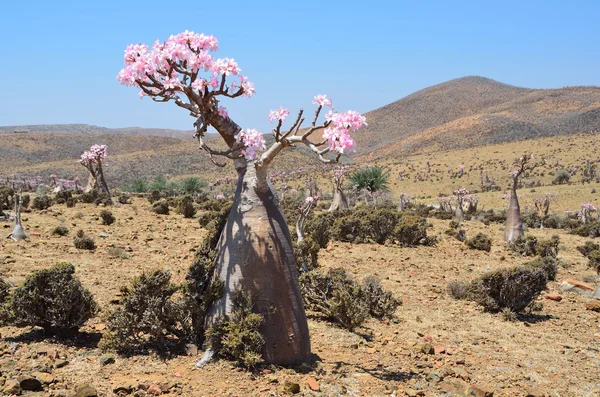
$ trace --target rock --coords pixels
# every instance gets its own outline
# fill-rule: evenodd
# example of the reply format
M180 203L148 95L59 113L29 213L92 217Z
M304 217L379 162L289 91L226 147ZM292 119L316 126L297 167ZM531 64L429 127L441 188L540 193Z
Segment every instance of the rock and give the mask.
M41 391L42 389L42 385L41 381L37 379L32 376L26 375L25 375L18 378L20 386L22 390L31 391Z
M427 380L432 383L438 383L442 381L443 380L443 376L440 371L436 370L432 370L427 376Z
M12 379L7 381L6 382L3 389L3 393L6 395L18 395L21 393L21 389L19 381Z
M420 345L418 344L415 346L417 351L418 351L424 354L434 354L434 349L433 345L429 343L427 343Z
M163 394L161 389L158 385L154 384L151 384L146 391L148 394L158 396L162 394Z
M373 354L377 351L376 350L374 347L370 347L366 349L366 352L369 354Z
M420 396L424 395L424 392L422 391L415 390L410 388L406 388L404 391L404 392L407 396L412 397Z
M594 299L587 302L586 307L587 310L591 310L596 312L600 312L600 300Z
M545 295L545 299L546 299L554 301L559 302L563 299L561 295L559 294L547 294Z
M434 349L434 354L438 355L446 352L446 347L444 346L435 346Z
M41 381L43 384L48 385L55 382L54 376L49 373L45 372L33 372L32 375L33 376Z
M103 238L108 238L109 236L109 234L105 232L102 232L100 233L96 236Z
M480 397L493 397L494 392L480 385L471 385L467 390L467 396Z
M56 369L57 368L61 368L67 365L68 365L69 362L66 360L57 360L54 365Z
M319 391L320 389L320 387L318 383L315 378L311 377L310 377L307 382L310 389L314 391Z
M103 355L100 359L99 361L101 365L105 366L106 365L113 364L115 363L115 359L113 356L107 355Z
M287 393L292 394L296 394L300 392L300 386L299 384L294 382L286 381L284 385L284 392Z
M127 384L119 384L113 389L113 393L117 395L126 395L131 393L133 389L131 385Z
M579 293L579 294L591 296L594 289L590 286L584 283L572 279L568 279L563 281L560 287L563 291L567 291Z
M191 356L197 356L198 354L198 349L197 345L193 344L186 344L185 349L186 355Z
M526 397L546 397L546 396L545 392L544 392L539 389L535 388L528 388L526 392Z
M81 385L77 387L74 397L97 397L98 395L96 389L91 386L87 385Z
M133 397L146 397L147 395L148 394L144 391L142 390L138 390L133 393Z

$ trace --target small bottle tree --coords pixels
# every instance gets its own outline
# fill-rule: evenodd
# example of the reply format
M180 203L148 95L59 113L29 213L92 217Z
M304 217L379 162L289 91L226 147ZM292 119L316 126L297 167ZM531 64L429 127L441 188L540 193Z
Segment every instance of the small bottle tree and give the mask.
M12 232L6 238L10 238L17 242L27 239L27 236L22 225L21 219L22 197L22 193L21 188L17 191L13 183L14 199L14 224Z
M512 180L510 199L507 211L507 216L505 225L504 236L505 241L509 242L513 242L524 235L523 226L519 202L517 192L520 177L526 172L534 168L533 155L529 154L524 154L523 156L515 160L514 165L516 169L510 172Z
M581 210L579 213L581 221L583 224L587 224L593 220L593 216L592 215L597 212L597 208L591 203L584 203L582 204L581 205Z
M231 159L239 177L232 207L217 246L215 273L224 282L223 297L213 304L207 314L206 326L210 327L220 318L231 313L234 306L234 296L238 291L259 298L254 308L264 316L261 332L266 342L262 354L265 362L283 365L304 361L310 357L309 331L298 284L298 275L289 230L274 189L268 178L268 171L275 157L289 146L304 145L324 163L336 163L342 154L355 149L355 142L351 134L366 125L365 118L356 111L334 112L331 100L324 95L316 95L312 103L317 106L308 128L301 130L304 120L304 111L300 110L288 128L283 127L290 110L282 107L269 113L269 120L277 124L272 131L274 142L267 148L262 132L255 129L243 129L229 117L228 110L219 103L224 98L251 97L255 91L254 85L242 72L233 58L215 58L210 54L218 49L218 40L213 36L184 31L163 42L156 41L152 47L143 44L129 45L125 51L124 66L117 78L123 85L139 87L141 97L148 97L157 102L172 102L184 109L195 119L195 136L201 149L205 151L216 165L225 166L219 159ZM208 145L204 138L209 128L214 128L228 147L224 150L218 150ZM321 112L328 107L332 109L325 115L325 121L320 121Z
M465 188L464 187L454 191L453 193L456 198L457 203L456 208L455 215L455 219L460 222L460 221L464 221L464 217L463 206L464 196L468 195L469 191Z
M347 172L347 166L340 165L336 167L333 171L333 197L332 202L328 210L330 212L346 209L348 208L348 203L347 199L343 190L343 182Z
M300 214L296 223L297 242L302 242L305 238L305 224L307 219L314 209L316 207L319 197L315 195L306 197L303 205L299 208Z
M98 145L96 144L91 146L90 150L83 153L80 158L79 163L86 167L89 172L88 184L84 192L88 192L98 187L106 194L112 203L112 197L104 176L102 162L107 156L107 145Z
M537 214L540 219L540 229L544 229L543 221L547 218L549 211L550 203L555 200L558 196L555 194L545 194L544 196L540 197L534 199L534 204L536 208Z

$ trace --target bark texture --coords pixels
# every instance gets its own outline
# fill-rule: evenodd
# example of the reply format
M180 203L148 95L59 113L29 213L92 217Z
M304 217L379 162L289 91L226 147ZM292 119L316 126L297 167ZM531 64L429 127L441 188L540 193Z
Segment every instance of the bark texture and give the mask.
M348 202L343 191L341 187L335 187L334 190L332 202L327 212L331 212L339 210L343 210L348 208Z
M234 293L240 289L258 301L255 307L258 312L264 315L265 320L261 330L266 342L263 353L266 362L281 365L288 365L307 361L310 356L310 341L307 321L298 284L298 276L289 229L279 205L276 193L266 178L266 170L256 169L253 162L248 162L247 166L241 166L242 161L237 160L236 165L239 175L234 203L217 247L216 273L224 282L224 296L210 308L207 318L207 326L210 327L218 318L231 312Z

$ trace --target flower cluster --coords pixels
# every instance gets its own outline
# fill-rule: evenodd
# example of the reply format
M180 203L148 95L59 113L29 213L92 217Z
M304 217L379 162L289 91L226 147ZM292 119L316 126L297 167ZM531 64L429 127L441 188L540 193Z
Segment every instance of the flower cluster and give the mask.
M282 106L277 110L271 110L268 118L270 123L271 121L277 120L283 122L284 122L286 118L290 113L290 111Z
M311 103L321 106L326 106L333 107L331 99L327 98L327 96L323 94L318 94L313 98L313 102Z
M479 196L475 195L467 194L462 197L463 201L473 203L473 204L478 203L479 199Z
M94 163L99 163L103 159L107 157L107 145L99 145L95 144L91 146L90 150L83 153L80 158L79 163L85 166L90 165Z
M156 41L151 48L144 44L135 44L127 46L124 56L124 68L118 73L117 78L121 84L128 86L140 86L147 84L140 94L141 98L147 94L168 96L177 91L183 91L184 86L189 82L192 89L199 95L203 95L206 89L216 90L220 88L221 80L224 76L239 76L239 82L232 83L230 90L243 89L243 95L250 97L255 91L254 86L245 76L241 75L241 69L233 58L215 58L209 53L218 50L218 42L215 36L194 33L186 30L182 33L170 36L168 40L164 42ZM208 73L203 77L198 77L199 72Z
M265 150L265 141L263 135L263 133L255 129L248 129L242 130L236 135L236 141L243 145L242 153L246 158L250 160L254 160L257 156L257 150Z
M459 170L461 170L461 171L465 169L465 166L461 164L461 165L458 166Z
M331 150L338 153L344 153L344 151L355 151L356 144L350 133L356 131L362 127L367 125L365 117L358 112L352 110L342 113L334 113L331 111L326 115L326 119L331 123L325 130L322 137L327 140L330 151Z
M307 197L306 197L304 201L306 202L304 203L311 203L318 200L319 198L319 196L309 196Z
M589 212L593 212L597 211L597 208L591 203L585 203L581 204L582 211Z
M460 196L464 196L469 194L470 192L464 187L454 191L453 194L460 197Z
M221 200L225 199L225 196L221 194L219 194L215 196L216 199Z

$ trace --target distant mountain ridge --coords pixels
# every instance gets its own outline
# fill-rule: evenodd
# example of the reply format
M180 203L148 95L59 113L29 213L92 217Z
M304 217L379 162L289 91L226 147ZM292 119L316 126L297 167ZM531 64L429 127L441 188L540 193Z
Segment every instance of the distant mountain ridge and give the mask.
M426 88L385 106L366 113L368 128L356 134L358 152L355 156L357 161L369 161L386 156L397 156L409 152L424 150L431 151L464 148L550 136L591 132L600 130L600 88L592 86L586 87L569 87L557 89L533 89L516 87L478 76L468 76Z
M189 138L193 136L193 131L189 131L172 129L146 128L138 127L116 128L109 128L85 124L45 124L41 125L0 126L0 133L49 133L72 134L120 135L126 134L148 136L156 136L174 138Z

